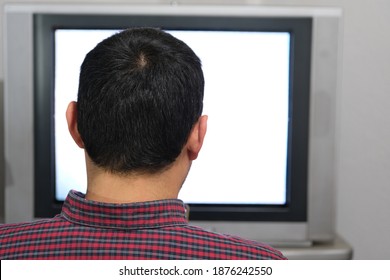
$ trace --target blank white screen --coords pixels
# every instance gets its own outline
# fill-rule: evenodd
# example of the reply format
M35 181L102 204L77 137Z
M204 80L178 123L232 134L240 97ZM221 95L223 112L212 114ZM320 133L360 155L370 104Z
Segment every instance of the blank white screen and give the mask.
M209 116L207 133L203 148L197 160L193 164L188 177L178 197L189 203L246 204L286 204L286 180L289 97L289 54L290 38L289 33L278 32L174 31L168 32L187 43L201 59L206 82L204 104L204 114ZM68 103L77 98L79 68L87 52L93 48L100 41L116 32L112 30L57 30L55 34L55 99L56 199L63 200L70 189L86 192L86 179L84 155L83 150L79 149L69 135L65 118L65 113Z

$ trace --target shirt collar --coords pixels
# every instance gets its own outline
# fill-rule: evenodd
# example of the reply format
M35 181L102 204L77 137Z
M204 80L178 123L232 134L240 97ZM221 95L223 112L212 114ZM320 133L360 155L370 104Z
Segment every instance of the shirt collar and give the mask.
M96 227L122 229L129 229L152 228L188 224L185 215L185 209L184 204L181 200L173 199L144 202L119 204L98 202L85 199L85 195L76 191L70 191L63 205L61 215L67 220L73 223Z

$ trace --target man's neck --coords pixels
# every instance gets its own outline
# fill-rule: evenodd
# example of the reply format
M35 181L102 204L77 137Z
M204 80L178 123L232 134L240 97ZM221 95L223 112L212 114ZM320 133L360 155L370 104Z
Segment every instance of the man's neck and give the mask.
M189 165L178 160L171 165L168 169L155 174L140 173L121 175L105 171L95 166L91 162L87 163L87 170L88 178L86 199L100 202L111 203L128 203L150 201L166 199L176 199L187 174L189 169Z
M169 185L164 180L160 180L158 175L149 176L143 175L136 175L120 176L109 173L101 173L89 181L86 195L86 199L102 202L111 203L126 203L148 201L177 198L180 187Z

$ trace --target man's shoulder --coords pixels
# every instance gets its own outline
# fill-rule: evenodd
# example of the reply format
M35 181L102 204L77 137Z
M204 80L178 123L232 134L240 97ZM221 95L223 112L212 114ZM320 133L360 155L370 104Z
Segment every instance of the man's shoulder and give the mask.
M258 241L242 238L238 236L230 235L211 231L198 227L192 226L188 226L187 230L191 231L194 237L198 242L203 244L208 247L209 251L215 250L223 255L227 258L232 259L286 259L281 252L272 247L267 244Z
M3 237L7 236L7 234L13 234L16 232L27 232L32 230L39 229L47 227L52 227L56 225L57 224L64 222L65 221L57 216L55 217L46 219L42 219L26 222L3 224L0 225L0 236Z

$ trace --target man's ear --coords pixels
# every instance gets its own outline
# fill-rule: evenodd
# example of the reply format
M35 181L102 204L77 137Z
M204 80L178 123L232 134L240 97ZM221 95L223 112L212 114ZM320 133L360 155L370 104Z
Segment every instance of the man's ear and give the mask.
M208 116L204 115L198 119L198 120L193 127L191 131L186 145L188 153L189 158L190 160L194 160L197 158L203 144L203 143L207 129L207 122Z
M69 131L72 137L75 142L80 148L84 148L84 144L78 131L77 124L77 103L73 100L68 106L66 113L66 117Z

